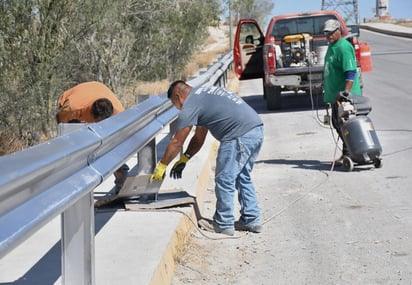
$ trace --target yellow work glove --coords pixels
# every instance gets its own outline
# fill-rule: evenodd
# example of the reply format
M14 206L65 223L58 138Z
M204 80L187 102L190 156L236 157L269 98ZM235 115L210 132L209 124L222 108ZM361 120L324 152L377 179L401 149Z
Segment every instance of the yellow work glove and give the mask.
M186 164L190 158L187 155L183 154L180 158L174 165L170 173L170 177L173 177L174 179L178 179L182 178L182 173L186 165Z
M153 173L150 178L151 182L153 180L162 180L164 179L167 166L167 165L161 162L159 162L153 172Z

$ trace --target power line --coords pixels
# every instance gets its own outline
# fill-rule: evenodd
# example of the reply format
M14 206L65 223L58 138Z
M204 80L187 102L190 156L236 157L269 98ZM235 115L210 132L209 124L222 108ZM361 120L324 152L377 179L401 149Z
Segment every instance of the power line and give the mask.
M359 17L358 0L347 1L341 0L322 0L322 10L335 10L339 12L342 16L347 24L359 24L360 22Z

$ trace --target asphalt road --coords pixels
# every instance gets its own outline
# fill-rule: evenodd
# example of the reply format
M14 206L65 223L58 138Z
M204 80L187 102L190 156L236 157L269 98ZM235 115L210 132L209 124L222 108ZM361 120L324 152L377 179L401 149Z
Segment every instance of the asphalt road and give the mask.
M383 167L378 169L372 165L358 166L350 173L338 168L331 171L330 162L334 158L335 142L330 129L319 123L316 117L323 117L324 110L312 110L310 106L289 108L278 112L267 112L262 96L262 85L260 79L240 82L240 95L259 112L265 124L265 139L263 148L254 169L253 177L258 194L264 221L264 232L260 234L238 234L232 239L225 239L222 235L194 233L193 240L177 268L172 284L249 284L412 284L412 122L411 113L412 103L410 69L412 58L411 46L412 40L382 35L362 30L361 40L369 42L372 49L373 72L364 74L364 95L371 99L373 109L369 116L372 120L383 148ZM214 209L213 182L212 177L202 211L203 216L211 217Z

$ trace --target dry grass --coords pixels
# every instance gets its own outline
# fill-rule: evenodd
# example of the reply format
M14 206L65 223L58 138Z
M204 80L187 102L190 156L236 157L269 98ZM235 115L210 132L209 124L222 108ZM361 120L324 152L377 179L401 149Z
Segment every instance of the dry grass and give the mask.
M211 45L216 43L218 41L212 36L213 35L209 36L206 40L204 44L207 45Z
M412 27L412 20L397 20L399 21L395 21L395 25L396 24L407 27Z
M196 75L200 68L205 68L214 62L218 55L225 53L229 50L229 42L227 39L227 44L219 44L213 34L211 35L205 40L204 47L219 46L215 48L205 48L206 51L196 53L186 66L183 80ZM159 81L151 82L137 82L126 89L120 99L125 108L130 108L136 104L136 95L157 95L167 91L170 82L167 79ZM11 133L5 130L0 130L0 156L24 149L26 145ZM228 75L229 83L227 87L237 93L238 86L238 82L233 73ZM39 141L46 141L48 138L43 138Z
M222 54L228 51L224 48L220 48L222 49L210 51L197 53L192 58L187 65L185 69L184 76L186 78L190 77L194 75L198 72L199 69L204 68L205 68L215 61L218 55Z
M7 130L0 130L0 156L12 153L18 151L22 150L24 147L22 143L14 134Z
M149 82L141 81L137 82L132 86L127 89L121 99L122 102L126 108L130 108L136 104L135 96L142 95L157 95L167 91L167 89L170 83L167 79L159 81ZM196 53L185 67L184 74L182 79L186 79L190 77L195 76L199 69L205 68L211 64L215 61L218 55L225 53L229 50L229 42L227 39L227 44L223 44L224 47L213 48L203 52L201 51ZM203 46L206 47L210 46L217 45L217 41L214 35L210 35L205 41Z
M157 95L162 93L166 91L169 85L169 81L165 79L160 81L152 82L141 81L137 82L132 86L125 90L125 94L120 99L122 103L126 109L136 105L136 96L141 95Z
M137 83L133 91L134 94L143 95L148 95L159 94L163 92L167 89L169 83L166 79L164 80L153 82L148 82L142 81Z

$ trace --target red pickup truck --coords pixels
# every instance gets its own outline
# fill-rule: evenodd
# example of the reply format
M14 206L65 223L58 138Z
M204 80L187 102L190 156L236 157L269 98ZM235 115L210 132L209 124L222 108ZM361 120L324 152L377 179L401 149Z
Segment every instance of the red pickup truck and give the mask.
M241 19L238 24L234 44L234 67L237 77L241 80L259 78L263 78L263 84L264 96L269 110L280 109L282 105L282 91L297 91L302 90L311 95L323 95L323 74L324 58L328 46L328 42L323 32L324 21L331 19L337 19L341 24L344 37L353 44L358 65L359 77L362 71L370 71L370 56L368 43L358 43L359 29L355 26L348 27L338 12L325 10L305 13L274 16L271 20L265 35L255 20L251 19ZM361 59L361 49L367 52L362 52L365 57Z

